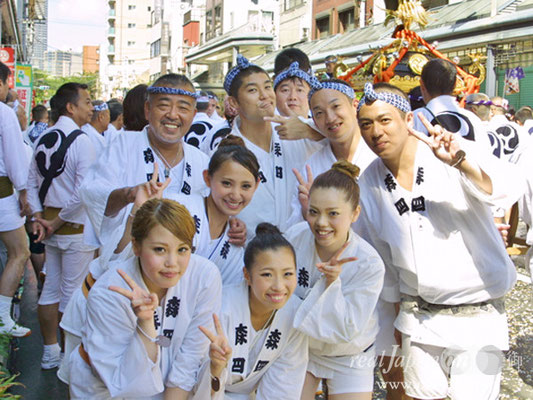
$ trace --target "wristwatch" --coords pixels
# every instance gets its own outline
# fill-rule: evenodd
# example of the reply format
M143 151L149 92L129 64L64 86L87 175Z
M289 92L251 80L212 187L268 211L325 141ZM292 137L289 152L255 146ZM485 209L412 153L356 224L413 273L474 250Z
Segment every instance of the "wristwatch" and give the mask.
M211 376L211 388L214 392L218 392L220 388L220 381L218 377Z

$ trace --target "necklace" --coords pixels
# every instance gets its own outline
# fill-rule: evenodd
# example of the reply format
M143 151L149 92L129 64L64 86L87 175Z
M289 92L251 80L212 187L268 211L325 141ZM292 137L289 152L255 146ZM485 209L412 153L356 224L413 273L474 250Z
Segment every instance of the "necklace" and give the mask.
M152 148L153 148L157 155L158 155L165 165L164 174L166 180L170 175L170 171L171 169L175 164L179 156L179 150L178 152L172 163L169 163L166 158L165 158L157 148L156 146L150 143Z

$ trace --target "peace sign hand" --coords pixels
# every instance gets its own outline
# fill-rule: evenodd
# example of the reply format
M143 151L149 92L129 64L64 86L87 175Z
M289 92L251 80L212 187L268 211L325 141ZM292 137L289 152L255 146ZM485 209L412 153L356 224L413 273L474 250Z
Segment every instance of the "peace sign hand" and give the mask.
M338 277L342 271L342 266L343 264L357 260L357 257L350 257L339 259L339 258L348 246L350 242L346 242L331 258L329 261L315 264L317 268L326 278L326 288L330 286Z
M163 182L158 182L159 172L159 167L157 162L155 162L152 177L148 182L141 184L137 186L136 194L132 211L134 213L139 208L147 201L154 198L161 199L163 195L163 191L167 188L171 181L170 177Z
M122 270L118 268L117 272L126 282L131 289L131 291L117 286L110 286L107 288L124 296L130 300L133 311L139 320L145 322L153 322L154 312L159 303L158 296L154 293L149 293L137 285L137 283Z
M299 183L298 190L298 199L301 206L302 214L305 219L308 211L309 201L309 192L311 187L314 180L313 174L310 166L306 164L307 182L302 175L297 169L293 168L292 170L297 179Z
M460 148L459 142L456 135L448 131L440 125L433 126L420 112L418 116L421 121L426 128L430 136L428 136L414 129L414 121L411 121L408 126L409 134L410 134L418 139L428 145L438 159L447 164L453 166L464 156L464 152Z
M198 326L202 333L211 341L209 354L211 362L210 368L212 376L219 377L226 366L232 355L232 350L228 343L219 319L217 315L213 313L213 319L216 331L216 335L206 328L202 326Z

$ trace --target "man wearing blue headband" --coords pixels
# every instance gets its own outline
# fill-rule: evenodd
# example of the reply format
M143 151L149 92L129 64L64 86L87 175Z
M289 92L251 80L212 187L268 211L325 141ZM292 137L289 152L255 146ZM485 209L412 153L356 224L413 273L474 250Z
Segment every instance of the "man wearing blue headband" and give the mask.
M320 82L317 78L311 80L312 85L309 95L309 101L314 123L321 135L327 139L325 145L308 159L305 163L305 167L295 173L299 182L298 188L294 191L291 204L293 209L289 222L293 224L302 221L306 216L308 192L312 182L312 177L329 170L334 162L343 159L347 160L356 165L363 171L376 157L362 140L357 122L356 107L358 103L355 97L355 92L348 83L335 79Z
M96 152L96 154L101 154L108 143L102 134L107 130L110 119L110 112L107 103L100 100L96 100L92 102L94 108L91 121L82 127L83 131L89 136Z
M157 79L148 89L148 94L145 106L145 116L149 123L143 131L132 134L126 132L118 136L106 149L92 168L81 192L82 198L87 208L97 236L103 245L116 246L121 236L137 192L146 182L150 181L156 164L159 168L159 180L161 184L171 178L164 193L172 193L177 196L188 197L195 193L200 193L205 187L202 176L203 170L207 168L208 160L207 156L195 148L183 142L183 137L188 131L196 111L196 95L193 85L186 76L174 74L167 74ZM106 227L102 228L105 221Z
M514 285L516 278L515 268L506 251L501 237L493 222L489 205L510 206L520 195L525 182L514 165L496 159L472 142L439 126L433 126L422 114L419 118L430 136L413 129L413 116L404 93L390 84L375 90L368 83L357 115L362 137L379 158L370 164L360 179L362 213L356 224L363 235L378 251L386 266L385 284L381 296L384 301L397 304L398 312L394 325L401 335L402 351L406 361L404 368L406 393L416 399L441 399L449 396L459 399L498 399L502 352L508 348L508 332L503 297Z
M260 67L251 63L240 54L237 59L237 65L230 70L226 76L224 83L225 89L229 96L228 103L237 110L239 115L235 118L231 134L242 137L247 148L255 154L259 162L261 171L261 182L251 202L239 215L246 224L248 233L253 234L257 225L261 222L269 222L279 227L282 232L288 227L288 218L291 212L290 203L293 189L298 185L291 171L294 168L301 168L306 159L323 145L306 139L298 140L281 140L275 129L275 125L264 117L273 117L276 104L276 98L273 88L273 84L268 74Z

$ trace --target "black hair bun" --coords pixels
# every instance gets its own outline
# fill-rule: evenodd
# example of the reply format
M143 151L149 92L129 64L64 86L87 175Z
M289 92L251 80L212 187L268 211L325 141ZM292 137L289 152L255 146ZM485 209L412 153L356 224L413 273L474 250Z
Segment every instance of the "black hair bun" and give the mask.
M281 235L281 231L275 226L271 224L266 222L261 222L263 223L258 224L255 231L256 235L256 236L272 234L276 234Z

